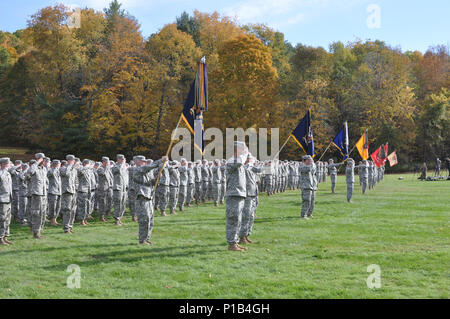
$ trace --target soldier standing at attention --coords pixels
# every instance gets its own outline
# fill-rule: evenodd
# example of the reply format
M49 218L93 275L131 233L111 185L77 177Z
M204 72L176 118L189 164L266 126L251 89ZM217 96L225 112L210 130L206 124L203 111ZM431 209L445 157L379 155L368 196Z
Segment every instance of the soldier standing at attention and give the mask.
M248 150L244 143L236 141L234 144L234 156L227 161L227 167L226 210L226 240L228 244L228 250L233 251L241 251L246 249L238 244L239 239L238 234L240 227L243 209L247 192L246 191L246 178L244 166L243 166L247 159L248 154Z
M43 227L45 223L46 213L46 182L47 178L46 173L46 169L43 165L43 163L45 156L42 152L35 154L36 162L30 166L28 171L28 175L30 179L29 190L30 195L31 194L30 214L31 216L31 226L34 238L38 239L42 238L41 234Z
M159 202L154 207L158 206L161 214L161 216L167 216L165 212L168 203L169 191L170 179L169 170L167 166L168 165L164 165L164 168L159 172L160 176L159 184L157 185L156 192L156 198Z
M7 238L10 234L11 210L12 194L12 183L11 174L8 172L11 166L10 159L5 157L0 159L0 245L7 245L12 244Z
M250 153L246 162L245 168L246 180L246 196L243 210L242 215L242 219L239 234L240 239L239 244L249 244L254 243L248 237L251 233L253 226L255 217L255 213L257 205L258 189L256 179L257 181L257 175L263 171L263 168L254 166L255 160L256 160Z
M47 173L47 175L49 182L48 197L49 217L51 225L58 226L57 219L59 215L61 208L61 188L60 165L61 165L59 160L53 160L50 168Z
M16 160L14 166L9 169L9 172L11 176L12 182L12 192L11 213L12 217L17 221L19 221L18 210L19 212L19 177L21 170L22 161L20 160Z
M155 177L158 173L153 170L160 168L160 164L165 162L169 159L164 156L162 159L148 164L144 156L136 156L136 163L137 165L130 177L135 185L136 194L135 209L139 227L139 231L138 235L139 239L139 244L146 245L151 244L150 239L154 222L154 212L152 200L154 196L153 189L155 182Z
M180 162L181 164L178 168L179 173L180 177L180 181L178 199L178 206L181 212L185 211L184 210L184 204L186 203L187 195L187 188L189 176L187 163L186 159L182 158Z
M187 170L188 176L187 192L186 201L186 205L187 207L191 207L192 206L191 203L193 201L195 192L195 179L194 166L193 168L194 163L190 162L189 161Z
M220 161L221 160L217 159L214 161L214 165L212 168L212 195L214 203L214 206L218 206L220 194L222 177L221 170Z
M317 189L318 184L316 174L316 166L311 156L306 154L303 158L303 163L300 167L301 181L302 201L301 218L307 219L313 217L313 212L315 204L315 193Z
M354 160L350 158L349 158L347 162L346 171L347 194L347 200L350 204L351 203L353 202L351 201L354 187Z
M77 218L81 226L87 226L87 218L89 214L90 201L91 191L92 191L91 176L89 171L90 159L84 159L82 163L82 167L78 168L77 173L78 178L77 199Z
M369 175L368 177L369 166L366 160L363 160L358 167L358 171L360 179L360 181L362 189L362 194L365 194L367 188Z
M132 218L132 221L135 222L137 221L135 211L135 201L136 197L135 188L134 182L132 176L133 176L133 172L136 167L135 165L136 163L136 156L134 156L132 162L131 160L130 165L128 168L129 181L128 182L129 187L128 188L128 205L130 210L130 214Z
M98 212L101 222L106 222L105 216L109 213L110 209L110 205L108 202L110 199L110 192L112 192L113 180L110 167L110 161L108 157L102 157L102 164L99 168L97 172L98 176L97 196L98 200Z
M180 181L180 174L178 168L179 162L174 160L175 161L171 161L169 167L168 166L170 179L169 188L169 204L170 214L172 214L176 215L176 209L178 202L179 189Z
M61 183L61 210L63 217L63 229L65 233L69 234L73 233L73 226L75 218L76 212L76 187L75 180L76 182L77 171L75 165L75 159L74 155L67 155L66 158L67 162L67 166L65 166L60 169Z
M22 164L20 173L19 174L19 208L18 215L19 221L22 226L26 226L27 209L27 205L28 199L27 195L28 191L27 186L28 183L25 178L26 172L29 168L28 164Z
M226 189L226 160L224 159L222 159L220 168L221 172L221 184L220 199L220 203L221 205L224 204Z
M201 199L204 204L207 198L209 186L209 170L208 161L204 159L203 159L201 168L202 184L202 192Z
M117 156L117 161L116 165L112 169L113 177L113 192L114 212L115 226L121 226L122 224L121 220L124 214L126 205L127 179L128 172L127 171L125 155L119 154Z
M337 178L337 167L341 166L343 164L341 163L337 163L335 164L333 159L329 159L329 162L328 167L330 175L331 181L331 188L333 195L335 192L335 190Z
M201 165L201 161L199 160L198 159L195 163L194 167L195 185L195 194L194 192L195 202L197 206L201 200L202 188L202 182Z

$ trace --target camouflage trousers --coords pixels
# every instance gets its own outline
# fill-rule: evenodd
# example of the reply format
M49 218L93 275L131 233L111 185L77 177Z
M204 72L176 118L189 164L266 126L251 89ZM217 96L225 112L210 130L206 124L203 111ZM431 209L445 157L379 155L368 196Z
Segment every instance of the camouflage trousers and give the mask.
M240 229L241 222L244 205L245 201L245 197L233 196L227 196L226 199L226 241L231 245L237 243L239 240L238 234Z
M202 182L195 182L195 190L194 197L197 204L199 204L197 203L201 200L202 188Z
M167 185L163 185L159 184L156 190L156 198L157 202L155 203L155 207L158 207L161 212L166 210L168 204L169 190L169 186Z
M333 193L335 192L336 184L337 176L336 174L332 174L330 175L331 181L331 189Z
M202 181L202 187L201 200L204 201L207 199L209 187L209 182L207 181Z
M77 220L81 221L87 219L90 209L90 202L91 192L78 192L77 195L77 207L76 214Z
M175 210L177 206L178 203L179 187L175 186L169 186L169 201L168 205L170 209L171 210Z
M370 176L369 175L368 182L369 189L372 189L373 187L373 178L374 177Z
M221 184L219 183L212 183L211 188L212 186L212 199L216 205L217 203L218 205L220 198Z
M213 200L213 183L214 182L210 181L208 183L208 188L207 199L209 200Z
M31 223L31 225L33 233L37 233L42 231L44 227L46 215L46 210L47 196L33 195L31 197L30 209Z
M89 213L88 211L89 216L92 215L94 208L96 200L96 192L97 192L96 190L92 190L90 194L90 198L89 203L90 201L89 209Z
M123 216L125 212L126 204L127 192L125 191L114 190L113 193L114 214L114 219L121 219Z
M59 195L52 194L48 194L48 216L50 219L57 218L58 218L60 213L61 207L61 196Z
M241 227L240 225L239 237L242 238L250 235L253 228L255 211L256 211L257 200L257 196L247 196L245 199L244 206L242 214Z
M6 237L10 235L11 212L11 203L0 203L0 238Z
M289 178L288 186L290 189L294 189L295 177L292 175L290 175Z
M99 216L103 217L109 214L111 210L111 202L109 194L111 190L106 190L108 191L97 191L98 212Z
M136 216L135 210L136 192L134 189L129 189L128 192L128 204L130 211L130 215L132 216Z
M264 177L265 181L265 190L269 196L271 194L273 190L272 189L272 175L267 175Z
M188 185L187 184L187 188L186 201L185 201L187 205L191 205L189 204L194 200L195 188L195 183L193 183Z
M365 194L367 187L368 179L366 178L361 178L361 184L362 190L362 194Z
M13 190L12 192L11 209L11 213L13 218L19 219L18 215L19 207L19 191L17 190Z
M315 193L316 191L308 189L302 189L302 200L301 217L310 217L312 216L315 204Z
M76 212L76 202L77 198L75 194L65 193L61 195L61 209L63 220L63 228L65 232L66 232L73 228Z
M178 205L181 211L184 209L184 204L186 203L187 195L187 185L180 185L179 188L178 201Z
M354 187L354 183L347 183L347 201L349 202L352 198Z
M153 203L151 199L148 199L142 196L138 196L135 201L135 213L138 221L139 229L138 235L140 244L150 240L151 235L154 223L154 216Z
M27 213L27 206L28 198L25 196L20 196L19 199L19 206L18 217L20 222L22 223L26 219Z
M223 180L221 183L220 199L220 203L223 204L224 204L225 197L226 191L226 181Z

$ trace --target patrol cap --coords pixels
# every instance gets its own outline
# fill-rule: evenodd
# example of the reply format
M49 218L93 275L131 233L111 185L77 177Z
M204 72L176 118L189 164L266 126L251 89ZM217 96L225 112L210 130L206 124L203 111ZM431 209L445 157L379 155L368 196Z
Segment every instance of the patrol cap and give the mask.
M187 162L185 158L181 158L180 162L183 162L181 163L186 162Z
M84 159L82 163L83 165L90 164L91 161L88 159Z
M313 158L309 155L304 155L302 158L302 160L309 160Z
M134 156L135 161L144 161L146 160L145 156L141 155L136 155L138 156Z
M51 162L51 159L48 157L43 158L48 162Z
M75 160L77 162L81 162L80 158L76 157Z
M116 159L119 160L125 160L125 156L122 154L117 154Z
M95 165L100 166L101 164L101 162L95 162Z
M60 164L61 162L57 159L55 159L50 163L55 164Z
M216 163L220 163L220 160L219 159L215 159L214 162Z
M108 162L111 160L107 157L102 157L102 162Z
M6 164L10 163L10 158L6 157L2 157L4 158L0 158L0 164Z
M23 164L22 166L22 170L25 170L29 168L29 165L27 164Z
M32 165L36 163L36 160L33 159L29 161L29 164Z
M36 153L35 155L35 159L38 159L45 158L45 154L43 153Z
M152 164L154 162L153 159L147 159L146 162L148 164Z
M178 161L174 160L172 161L170 161L170 165L178 165Z
M20 160L16 160L15 163L15 165L21 165L24 163Z
M66 155L66 159L67 161L71 160L75 160L75 156L70 154L68 155Z
M63 165L67 165L69 163L65 160L61 160L61 164Z

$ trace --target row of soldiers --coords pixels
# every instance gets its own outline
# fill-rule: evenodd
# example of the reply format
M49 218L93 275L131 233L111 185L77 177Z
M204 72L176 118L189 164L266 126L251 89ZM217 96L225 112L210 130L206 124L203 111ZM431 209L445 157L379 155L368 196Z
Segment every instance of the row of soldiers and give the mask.
M57 217L62 214L63 231L69 234L73 233L73 225L76 218L83 225L88 225L87 220L92 219L92 214L95 209L101 221L105 221L113 209L115 225L121 226L127 202L133 221L139 221L139 242L143 244L149 242L153 221L153 209L159 209L161 215L166 216L165 212L168 206L171 214L176 214L176 208L183 212L185 205L189 206L210 200L217 206L224 203L225 197L230 197L235 192L228 189L228 162L224 160L190 162L182 158L180 162L164 159L154 162L141 156L135 156L129 165L123 155L118 154L115 162L104 156L101 162L96 162L86 159L82 161L73 155L67 155L65 161L51 160L42 153L37 153L34 160L26 164L17 160L13 166L8 158L1 159L2 167L0 185L0 200L2 207L0 214L0 243L8 244L9 228L8 205L13 217L23 224L29 226L35 238L40 238L46 219L54 226L58 226ZM272 161L260 162L250 155L243 164L246 182L245 197L242 208L245 212L235 224L239 224L238 230L230 233L227 225L227 239L231 250L242 250L238 243L251 243L249 236L253 226L259 190L265 191L269 196L287 189L302 189L303 194L302 217L306 218L311 217L314 205L314 193L319 182L325 182L329 172L331 177L333 193L335 188L337 169L342 163L334 164L332 159L328 163L318 162L312 169L307 169L309 159L304 158L302 162L290 161ZM364 186L368 181L375 181L370 175L374 163L370 162L359 167L360 183ZM141 198L145 198L152 202L142 206ZM155 193L148 184L157 185ZM351 200L352 188L348 193L348 200ZM145 174L145 184L141 179ZM151 205L151 213L146 207ZM369 182L370 189L374 183Z

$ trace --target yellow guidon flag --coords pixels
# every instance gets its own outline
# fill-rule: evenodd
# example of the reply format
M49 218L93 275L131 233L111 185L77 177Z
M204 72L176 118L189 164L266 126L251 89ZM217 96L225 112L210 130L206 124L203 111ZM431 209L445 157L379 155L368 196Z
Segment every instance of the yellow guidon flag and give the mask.
M364 133L355 145L359 152L363 160L367 160L369 157L369 146L368 135L368 131L366 128L366 131Z

